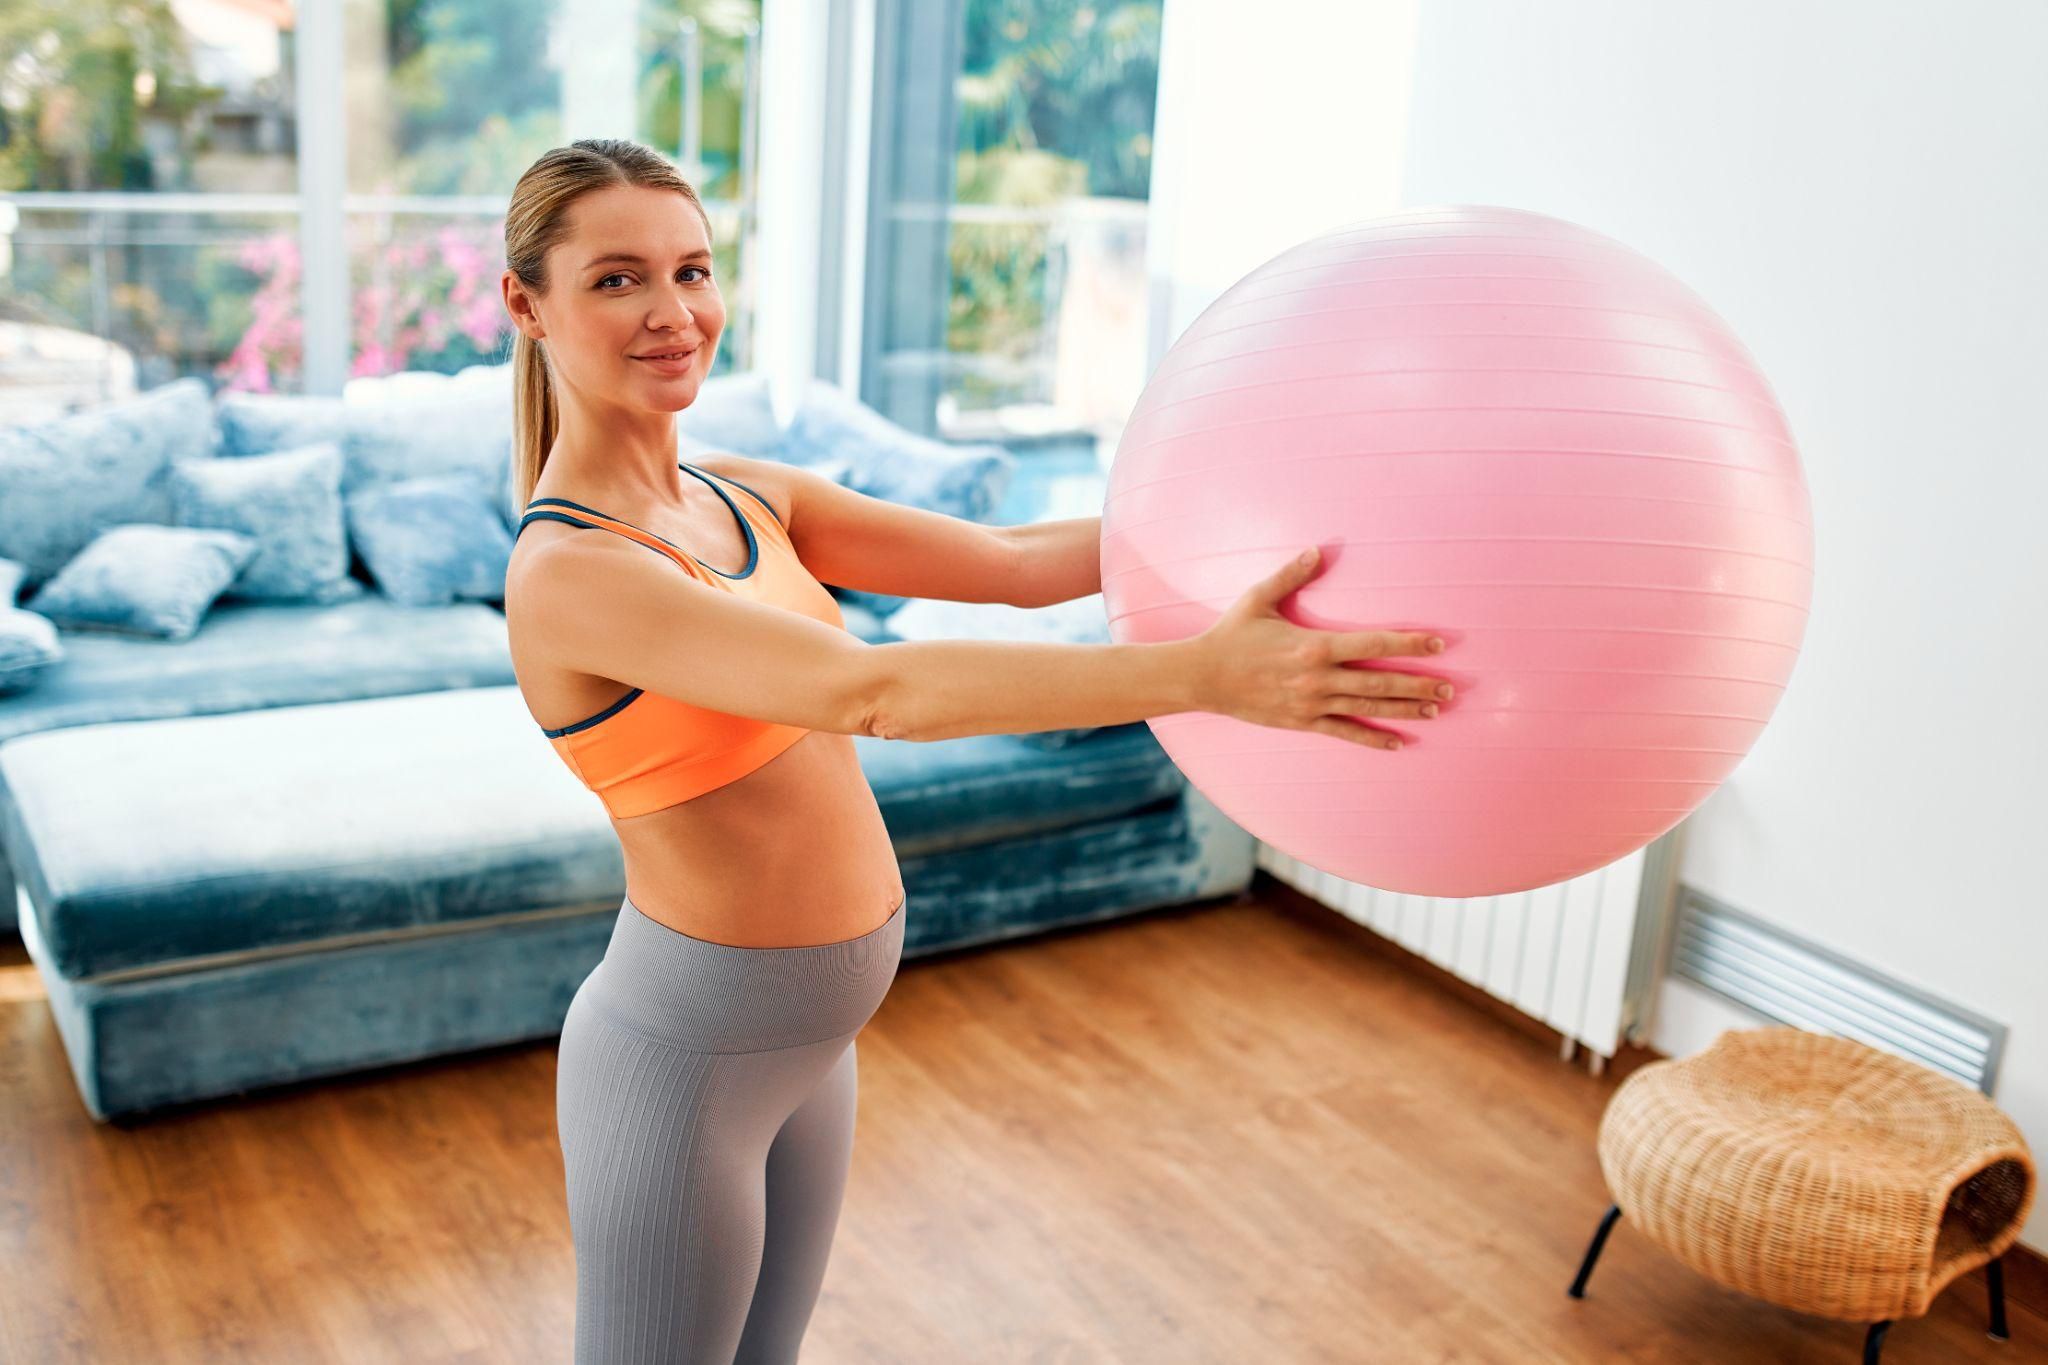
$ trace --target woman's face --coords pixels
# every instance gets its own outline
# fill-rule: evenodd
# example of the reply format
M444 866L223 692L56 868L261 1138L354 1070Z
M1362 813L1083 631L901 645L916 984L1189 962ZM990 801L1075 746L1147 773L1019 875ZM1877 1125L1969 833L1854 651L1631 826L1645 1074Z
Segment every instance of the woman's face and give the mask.
M583 195L568 209L570 232L548 255L548 292L530 302L531 316L521 327L541 337L553 369L570 386L626 405L675 412L692 403L712 364L725 321L725 306L713 276L710 241L698 209L679 192L637 186L613 186ZM688 352L677 359L658 358L676 352Z

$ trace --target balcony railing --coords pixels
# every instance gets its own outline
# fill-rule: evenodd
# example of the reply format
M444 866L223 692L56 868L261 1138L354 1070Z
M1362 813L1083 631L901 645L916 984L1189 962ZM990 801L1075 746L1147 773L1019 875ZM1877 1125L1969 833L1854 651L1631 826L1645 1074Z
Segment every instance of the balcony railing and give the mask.
M295 193L22 192L0 196L0 287L18 318L76 328L136 352L143 388L189 373L212 373L228 363L239 340L261 319L237 320L235 306L210 293L197 280L207 252L219 258L266 239L284 237L296 246L304 204ZM507 204L500 196L363 194L343 196L353 294L387 299L403 281L395 248L429 224L461 223L481 232L501 222ZM403 355L397 336L403 318L357 311L353 338L359 353L374 346L380 355ZM720 351L723 365L744 365L753 319L736 309ZM705 198L706 213L737 236L747 206L737 201ZM273 262L245 269L243 300L252 300L283 265ZM292 324L301 316L296 296L275 301ZM67 252L82 257L83 282L63 266ZM490 293L495 294L502 247L492 248ZM496 329L501 339L510 337L500 304Z

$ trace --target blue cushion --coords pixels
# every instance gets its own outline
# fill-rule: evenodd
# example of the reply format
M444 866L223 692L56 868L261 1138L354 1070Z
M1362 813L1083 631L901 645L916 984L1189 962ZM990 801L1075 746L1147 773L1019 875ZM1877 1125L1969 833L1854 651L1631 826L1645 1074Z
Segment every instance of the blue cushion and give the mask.
M921 436L900 426L828 381L809 379L782 442L782 457L788 462L806 466L830 460L845 461L844 484L857 492L985 523L1002 501L1016 462L1002 446L994 444L955 445Z
M494 608L470 602L441 607L406 607L374 592L336 605L227 601L216 606L189 640L169 641L101 632L79 632L59 637L65 656L33 687L0 703L0 742L43 731L114 721L160 719L512 683L514 679L504 615ZM0 928L15 922L11 870L0 850Z
M950 445L909 432L827 381L809 380L781 445L781 457L861 493L963 519L987 522L1002 502L1015 467L1015 460L999 445ZM827 584L833 595L843 602L856 602L885 620L909 599Z
M242 458L331 440L343 449L342 493L422 475L465 475L486 495L499 495L509 463L513 426L509 366L473 367L453 376L408 374L352 381L345 397L227 393L218 404L221 456Z
M46 422L0 428L0 554L25 564L28 587L44 582L110 525L139 522L166 524L171 520L166 466L177 460L210 459L214 455L215 431L207 384L195 377L170 382L132 399Z
M415 371L350 379L341 397L226 393L217 405L221 455L238 458L321 441L336 441L344 451L342 492L416 476L463 473L475 479L501 516L512 520L509 502L510 452L513 427L511 365L474 365L452 375ZM751 371L708 378L689 407L677 412L678 450L684 457L724 450L769 458L776 457L782 436L765 372Z
M358 376L346 381L343 401L363 414L356 426L377 443L393 441L395 432L407 428L404 418L424 405L474 419L478 441L462 443L463 457L445 471L473 477L510 529L516 522L518 509L511 504L511 445L514 429L512 365L508 363L470 365L452 374L428 371L403 371L381 376ZM444 471L429 459L414 467L388 461L377 462L369 481L380 481ZM436 430L413 424L413 432ZM398 414L398 422L390 420L390 411Z
M174 642L106 633L78 632L61 636L67 656L37 687L0 707L0 741L44 730L114 721L156 719L510 683L513 679L505 617L493 607L470 602L440 607L409 607L373 592L337 605L224 601L208 613L199 631L188 640Z
M195 633L208 608L256 553L256 538L234 531L132 523L107 528L35 592L25 605L65 627L89 630L112 630L182 641Z
M0 696L21 692L36 684L50 667L63 659L64 649L55 625L47 617L9 605L0 607ZM5 916L0 914L0 923L5 923Z
M25 580L27 571L26 566L19 561L0 557L0 606L10 606L14 605Z
M171 466L172 516L177 525L235 530L257 538L257 553L223 595L234 598L328 602L354 593L340 490L342 456L338 444L330 441L246 458L180 462Z
M359 935L367 939L431 933L489 917L589 904L594 887L615 898L620 865L617 839L597 802L541 739L515 685L128 725L89 726L24 737L0 746L0 821L54 968L67 978ZM1055 757L992 735L919 746L854 736L899 853L908 857L1043 830L1061 830L1176 801L1185 782L1143 729Z
M1046 607L1026 609L1003 603L962 602L943 599L916 599L887 618L887 628L896 638L909 640L960 639L991 641L1024 641L1075 644L1108 644L1111 638L1100 592ZM1019 733L1013 737L1039 748L1059 748L1097 733L1105 727L1084 726Z
M418 934L496 916L590 904L596 893L618 898L620 851L601 804L574 778L540 734L514 685L175 719L76 727L18 738L0 747L0 822L16 875L36 909L40 934L59 973L75 977L221 954L362 936Z
M410 370L380 375L355 375L345 382L341 398L347 403L360 404L445 400L456 395L490 392L510 396L512 368L510 361L496 364L472 364L452 373L426 370Z
M502 601L512 542L502 517L470 479L457 476L412 479L366 487L347 497L349 534L386 595L403 604L419 606L445 604L460 600Z

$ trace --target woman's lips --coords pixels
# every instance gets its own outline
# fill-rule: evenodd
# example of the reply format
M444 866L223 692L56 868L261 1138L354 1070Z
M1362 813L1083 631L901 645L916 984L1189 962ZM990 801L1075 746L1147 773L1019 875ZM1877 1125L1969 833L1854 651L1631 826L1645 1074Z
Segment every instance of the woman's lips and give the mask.
M630 358L648 365L664 375L679 375L686 372L694 360L695 348L676 358L671 359L648 356L635 356Z

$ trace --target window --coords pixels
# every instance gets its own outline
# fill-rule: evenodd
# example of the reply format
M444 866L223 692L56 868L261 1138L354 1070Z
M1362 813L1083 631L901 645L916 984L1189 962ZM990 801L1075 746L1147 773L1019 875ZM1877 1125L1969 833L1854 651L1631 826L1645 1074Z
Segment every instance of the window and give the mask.
M1146 378L1145 231L1162 5L1062 0L880 0L876 25L875 118L861 387L864 400L906 427L949 439L1014 439L1048 434L1097 435L1122 424Z
M347 378L502 361L511 332L499 296L504 206L518 175L542 150L591 133L635 137L676 157L709 213L729 319L718 368L745 367L751 330L745 248L751 223L761 0L254 0L64 0L0 12L0 90L0 321L9 334L1 386L13 399L0 420L52 415L196 373L219 387L275 392L337 391ZM307 347L307 317L328 330Z
M0 192L0 327L8 332L5 421L52 415L151 387L184 374L223 372L246 335L291 335L300 318L297 293L286 281L296 264L277 242L289 241L297 219L290 3L124 3L114 0L10 6L0 19Z

